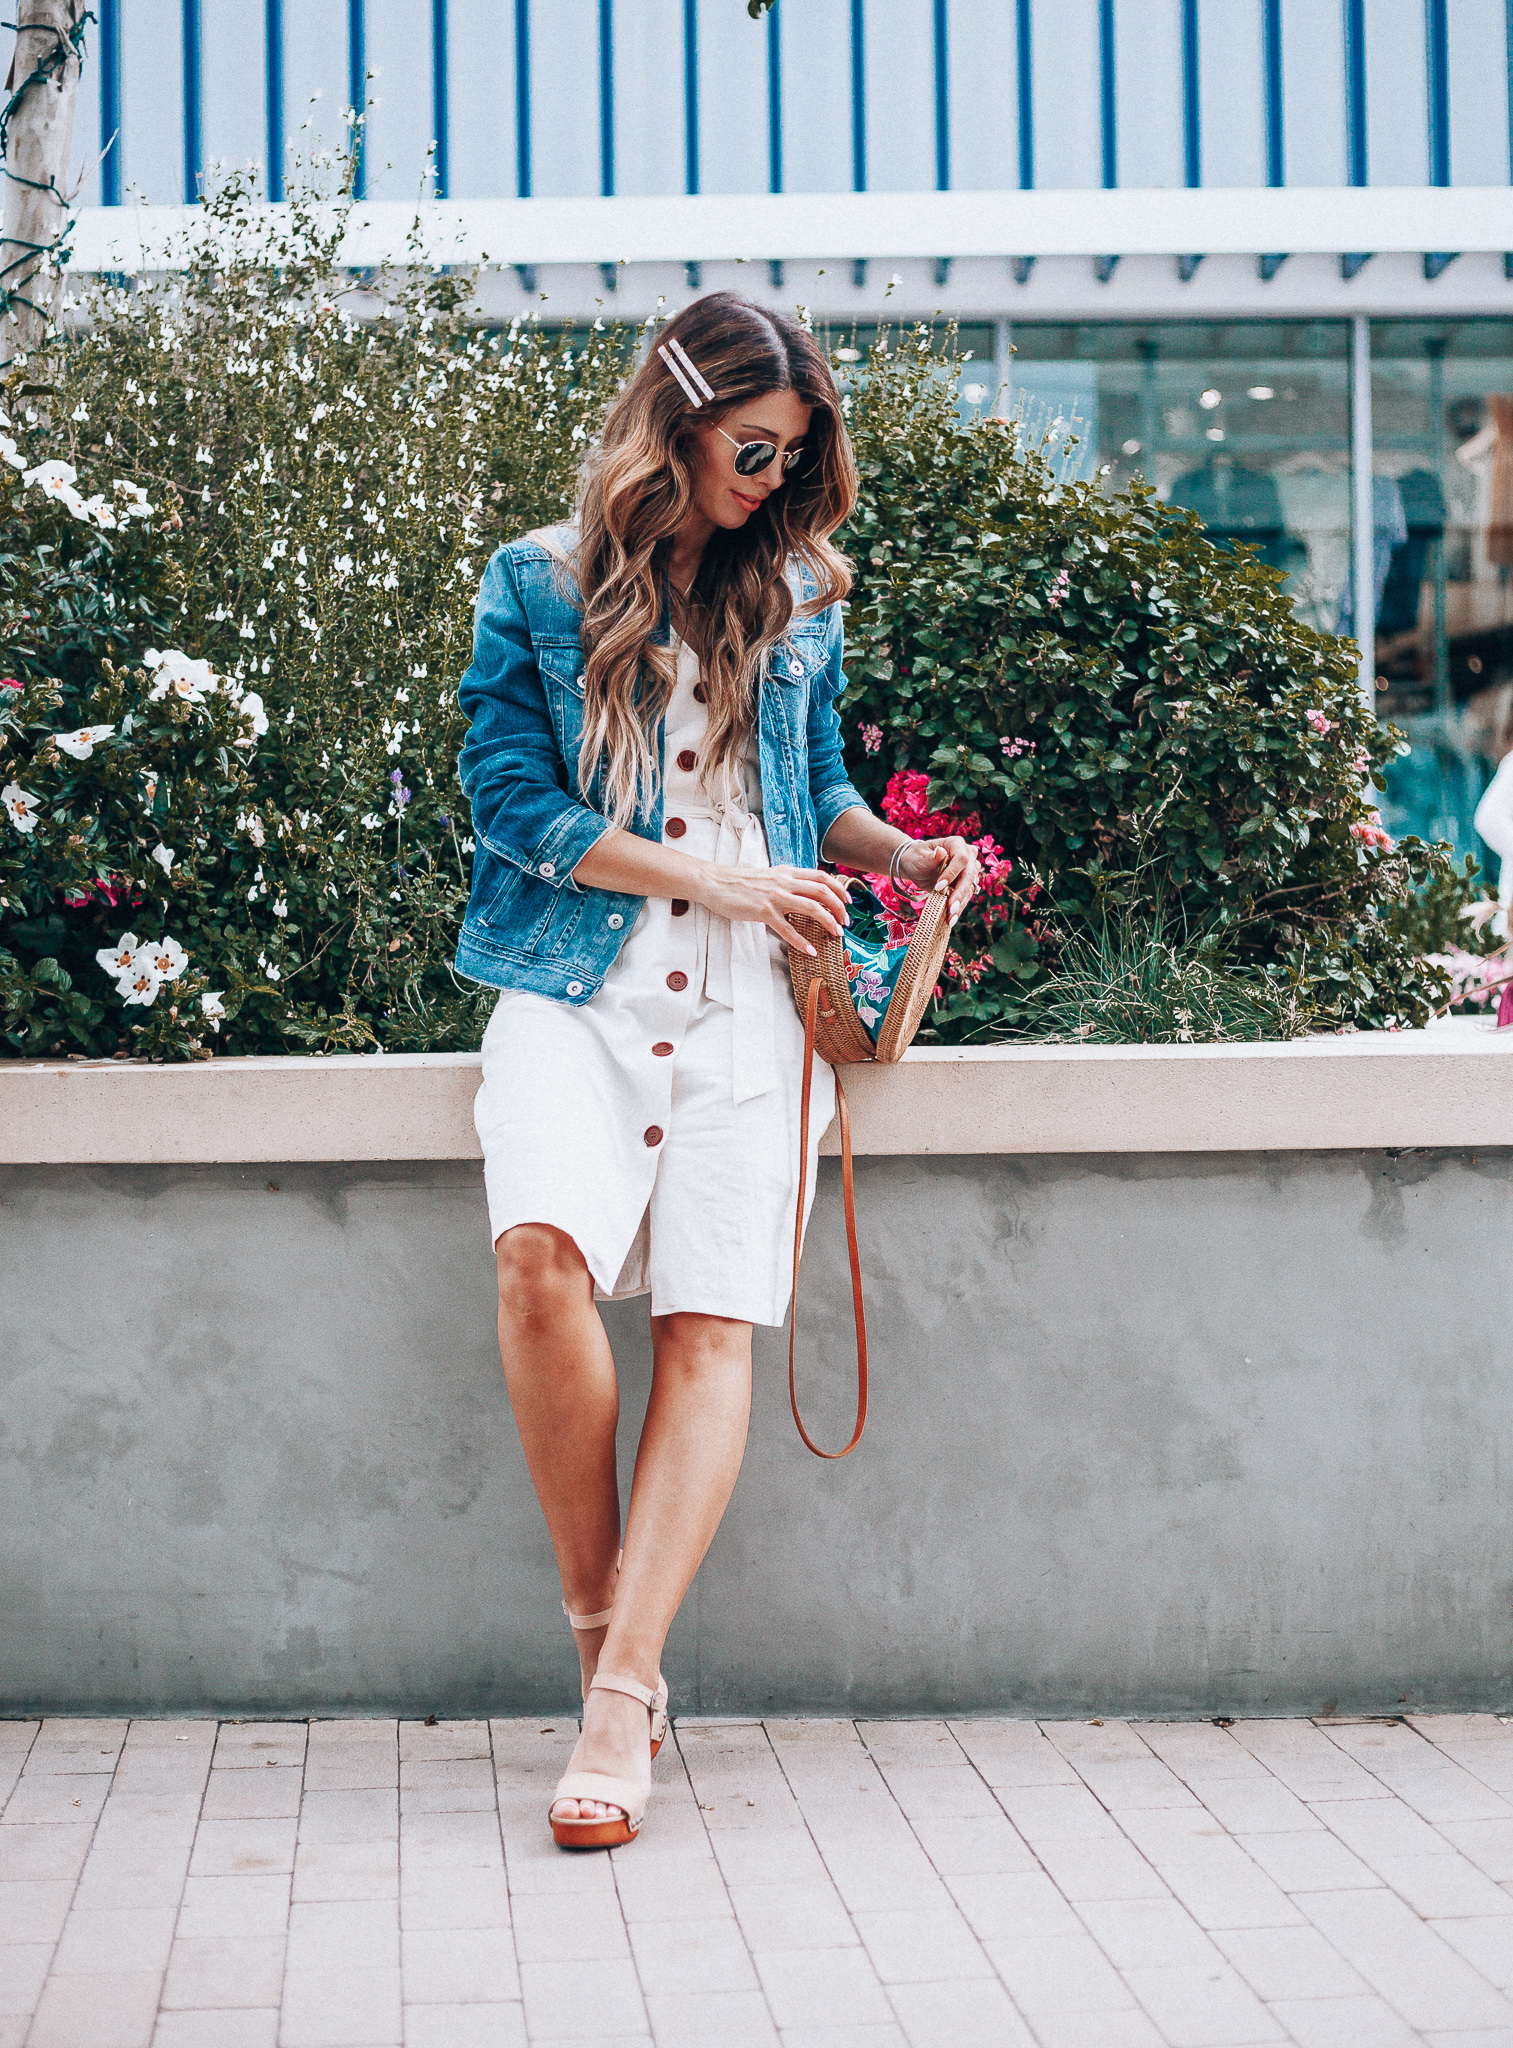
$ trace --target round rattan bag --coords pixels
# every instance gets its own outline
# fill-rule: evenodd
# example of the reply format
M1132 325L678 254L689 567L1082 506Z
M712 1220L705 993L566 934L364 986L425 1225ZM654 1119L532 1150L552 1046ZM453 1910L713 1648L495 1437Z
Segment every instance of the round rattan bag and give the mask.
M805 1029L790 1336L790 1405L799 1434L809 1450L821 1458L842 1458L855 1448L865 1428L868 1396L868 1359L859 1248L856 1228L849 1112L841 1076L836 1074L837 1112L840 1126L842 1186L856 1332L857 1398L854 1431L843 1450L827 1452L812 1439L800 1416L796 1391L796 1331L799 1266L805 1210L812 1073L815 1052L834 1067L863 1063L897 1063L915 1036L940 975L950 937L947 896L932 890L926 897L907 947L879 946L829 935L815 921L796 915L790 922L818 949L815 956L787 953L792 984Z
M789 920L819 950L813 958L788 949L788 961L795 998L801 1015L805 1013L810 983L818 978L822 985L815 1036L816 1051L833 1066L867 1062L896 1063L913 1040L940 976L950 938L947 895L931 890L926 896L907 947L869 948L866 965L848 953L846 938L825 934L817 923L800 915Z

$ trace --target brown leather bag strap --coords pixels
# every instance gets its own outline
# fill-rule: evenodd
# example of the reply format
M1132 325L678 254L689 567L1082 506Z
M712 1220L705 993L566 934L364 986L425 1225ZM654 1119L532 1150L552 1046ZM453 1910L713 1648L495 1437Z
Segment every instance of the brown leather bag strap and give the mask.
M834 1452L824 1450L810 1437L800 1415L797 1399L795 1355L799 1267L805 1209L811 1093L818 1006L824 984L817 974L809 984L805 1006L805 1037L801 1100L799 1181L795 1221L789 1362L790 1402L795 1422L805 1446L816 1456L830 1460L848 1456L861 1439L866 1422L868 1399L868 1359L861 1272L855 1218L853 1170L848 1108L840 1076L836 1074L837 1104L840 1118L843 1196L853 1298L857 1355L857 1409L854 1430L845 1448Z

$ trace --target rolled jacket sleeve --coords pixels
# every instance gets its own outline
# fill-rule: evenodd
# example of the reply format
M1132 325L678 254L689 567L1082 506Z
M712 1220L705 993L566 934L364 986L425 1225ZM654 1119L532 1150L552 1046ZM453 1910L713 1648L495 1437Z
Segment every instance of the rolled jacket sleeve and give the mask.
M845 770L837 701L846 684L844 669L844 631L841 607L837 602L826 613L823 669L810 682L807 746L810 795L816 818L817 846L821 850L831 826L844 811L870 808L848 779Z
M509 552L501 549L486 569L476 606L473 659L458 688L459 706L470 722L460 761L460 781L470 804L475 836L493 855L554 886L576 888L571 870L609 829L608 819L577 796L572 768L562 757Z

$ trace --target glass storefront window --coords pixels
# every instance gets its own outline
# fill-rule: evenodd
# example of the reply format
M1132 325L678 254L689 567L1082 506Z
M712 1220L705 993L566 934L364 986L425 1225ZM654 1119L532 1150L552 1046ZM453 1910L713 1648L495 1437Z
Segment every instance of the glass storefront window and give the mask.
M1063 423L1081 438L1076 470L1086 479L1105 471L1107 488L1122 489L1137 473L1153 484L1161 497L1198 513L1212 536L1254 546L1263 561L1286 572L1293 601L1303 619L1321 631L1349 630L1350 531L1349 330L1341 322L1014 324L1005 410L1021 413L1032 433L1057 432Z
M1393 543L1380 582L1375 644L1379 710L1406 729L1413 751L1390 774L1384 820L1391 831L1452 840L1460 853L1473 851L1494 876L1498 863L1473 830L1475 806L1499 761L1513 746L1513 322L1489 319L1454 322L1374 322L1372 330L1374 490L1395 495Z

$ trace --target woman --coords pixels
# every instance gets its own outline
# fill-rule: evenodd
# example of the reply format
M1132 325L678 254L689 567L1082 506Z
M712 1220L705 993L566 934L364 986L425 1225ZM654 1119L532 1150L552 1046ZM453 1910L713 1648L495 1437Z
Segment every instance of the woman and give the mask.
M478 602L474 659L458 694L471 723L461 762L478 847L458 969L503 990L485 1036L477 1112L498 1271L500 1346L510 1397L553 1542L585 1687L582 1733L549 1815L559 1845L602 1848L633 1839L648 1799L651 1757L667 1725L659 1660L668 1628L717 1528L740 1467L749 1416L752 1324L780 1324L788 1303L783 1251L796 1200L802 1028L790 995L783 945L814 951L792 922L801 915L834 935L847 923L847 885L817 863L895 872L949 892L953 917L976 887L974 850L961 838L916 842L874 817L844 776L835 699L843 686L841 610L850 570L829 539L853 508L857 478L837 393L822 351L796 323L720 292L685 308L618 397L584 473L577 526L511 543L489 563ZM616 1375L594 1297L651 1293L654 1373L620 1555ZM833 1076L817 1068L812 1152L833 1110Z

